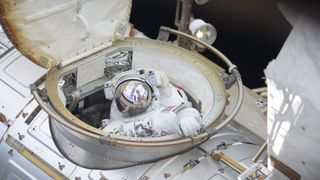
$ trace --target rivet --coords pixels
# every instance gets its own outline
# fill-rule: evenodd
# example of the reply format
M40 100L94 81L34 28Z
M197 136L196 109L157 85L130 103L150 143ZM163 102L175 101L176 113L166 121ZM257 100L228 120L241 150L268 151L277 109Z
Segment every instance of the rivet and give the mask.
M172 175L169 173L164 173L164 178L166 179L170 177Z
M22 113L22 117L24 118L28 116L28 113Z
M59 163L59 169L62 170L65 168L65 165L60 163L59 161L58 165Z
M25 136L19 133L18 132L18 137L20 141L25 137Z
M99 180L109 180L107 178L102 175L101 176Z
M13 149L10 149L8 152L9 155L13 156Z
M217 169L220 171L220 173L224 173L224 168Z

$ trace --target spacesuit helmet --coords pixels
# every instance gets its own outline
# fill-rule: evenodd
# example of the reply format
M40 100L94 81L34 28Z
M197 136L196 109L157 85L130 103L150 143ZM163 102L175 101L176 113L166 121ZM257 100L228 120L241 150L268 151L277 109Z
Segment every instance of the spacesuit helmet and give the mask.
M128 80L123 82L118 85L115 91L115 99L118 110L124 115L127 116L132 116L137 115L142 113L150 106L152 97L152 92L150 86L145 82L144 82L137 80Z

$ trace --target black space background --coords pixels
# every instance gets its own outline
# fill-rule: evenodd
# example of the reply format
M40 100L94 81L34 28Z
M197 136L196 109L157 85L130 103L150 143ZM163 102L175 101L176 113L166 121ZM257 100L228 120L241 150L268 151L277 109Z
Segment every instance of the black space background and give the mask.
M265 82L262 78L264 75L263 71L266 67L269 61L275 58L281 49L292 28L277 8L274 0L213 0L202 6L196 5L194 2L193 9L194 18L200 18L214 25L218 32L217 40L213 45L227 56L233 63L237 65L243 78L244 84L250 88L265 86ZM155 39L158 34L160 25L176 28L174 24L176 0L134 0L131 15L131 21L137 29L143 32L149 37ZM205 55L212 59L217 59L212 56L205 52Z

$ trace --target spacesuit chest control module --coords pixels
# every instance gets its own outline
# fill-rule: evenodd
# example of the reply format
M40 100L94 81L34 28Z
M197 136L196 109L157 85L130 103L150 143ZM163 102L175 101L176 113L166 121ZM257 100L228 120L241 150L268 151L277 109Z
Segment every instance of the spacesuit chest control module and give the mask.
M201 132L203 128L202 119L199 110L195 109L192 104L188 99L187 92L170 81L167 75L163 72L150 69L134 69L118 74L109 81L105 83L104 88L105 98L112 101L110 115L110 119L103 119L101 129L109 133L134 137L157 137L172 134L178 134L181 136L188 136L195 135Z

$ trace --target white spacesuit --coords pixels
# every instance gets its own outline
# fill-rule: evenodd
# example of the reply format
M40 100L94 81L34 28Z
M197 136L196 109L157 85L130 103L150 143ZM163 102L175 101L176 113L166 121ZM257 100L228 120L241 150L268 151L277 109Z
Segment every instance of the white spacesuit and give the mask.
M192 107L185 92L180 88L169 82L167 75L164 73L159 71L143 69L129 71L119 74L105 84L104 89L106 98L112 101L110 113L110 119L106 119L102 121L103 123L102 129L110 133L135 137L148 137L163 136L169 134L178 134L182 136L197 135L202 130L201 117L199 111Z

